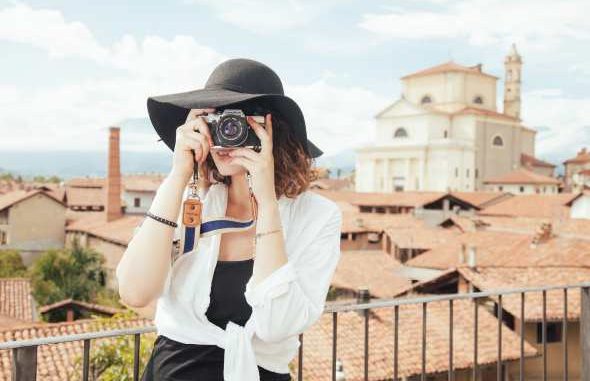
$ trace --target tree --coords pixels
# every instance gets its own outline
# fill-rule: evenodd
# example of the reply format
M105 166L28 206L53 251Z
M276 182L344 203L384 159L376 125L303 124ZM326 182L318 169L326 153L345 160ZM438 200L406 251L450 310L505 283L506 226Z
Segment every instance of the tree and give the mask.
M27 271L24 265L21 257L19 251L11 249L6 250L0 250L0 278L21 277L25 276Z
M57 250L50 250L44 253L33 265L31 271L33 295L39 304L46 305L70 298L82 301L93 302L97 295L105 289L101 282L101 276L104 259L101 254L91 249L81 247L77 239L74 239L72 248Z
M128 335L97 341L93 341L91 347L89 363L89 379L92 381L133 381L134 354L134 336ZM152 333L141 335L139 359L139 370L144 370L152 351L156 335ZM113 329L118 328L115 324L117 320L126 319L134 319L138 316L131 311L127 311L108 318L95 319L99 322L104 322L108 326L111 322L113 325ZM70 375L70 380L78 380L82 372L83 360L81 356L75 360L75 365L73 371Z

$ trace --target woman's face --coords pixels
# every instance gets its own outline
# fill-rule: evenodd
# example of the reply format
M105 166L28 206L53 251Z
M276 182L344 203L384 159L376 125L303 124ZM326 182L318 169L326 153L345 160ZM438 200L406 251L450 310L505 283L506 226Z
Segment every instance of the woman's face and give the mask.
M245 174L246 172L245 168L238 164L230 164L229 161L232 157L227 154L235 148L214 148L216 149L211 149L210 154L221 176L230 176L242 174Z

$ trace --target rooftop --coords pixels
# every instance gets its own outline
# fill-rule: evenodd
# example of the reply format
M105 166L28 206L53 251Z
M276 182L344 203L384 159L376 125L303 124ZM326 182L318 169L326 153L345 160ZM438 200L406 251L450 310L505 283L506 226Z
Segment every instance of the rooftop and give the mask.
M451 72L455 72L462 73L478 75L487 77L495 79L498 79L498 77L486 73L482 71L481 65L468 66L464 66L457 63L453 61L449 61L444 63L427 68L404 76L401 79L403 80L411 78L426 76Z

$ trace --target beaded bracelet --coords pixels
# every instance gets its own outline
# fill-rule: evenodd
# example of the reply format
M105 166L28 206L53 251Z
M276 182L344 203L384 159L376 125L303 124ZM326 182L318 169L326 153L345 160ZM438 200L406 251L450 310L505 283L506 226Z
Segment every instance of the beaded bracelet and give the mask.
M265 232L257 233L256 232L255 239L257 239L261 236L262 236L273 233L278 232L279 232L283 229L281 228L280 228L273 230Z
M163 223L172 227L176 228L178 225L177 223L166 219L155 215L153 214L149 211L148 211L144 214L149 217L159 222Z

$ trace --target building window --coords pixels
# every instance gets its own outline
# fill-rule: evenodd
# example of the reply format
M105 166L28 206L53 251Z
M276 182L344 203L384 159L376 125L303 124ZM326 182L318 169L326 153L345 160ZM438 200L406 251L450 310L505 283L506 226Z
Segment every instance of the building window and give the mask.
M546 343L556 343L562 341L562 322L547 322L546 325ZM543 343L543 323L537 323L537 343Z
M421 100L421 104L425 104L432 103L432 98L428 95L424 95L426 96L423 96Z
M507 73L507 80L509 80L509 82L512 78L512 70L508 70Z
M408 136L406 129L402 127L400 127L396 129L394 133L394 138L407 138Z
M455 177L458 177L459 175L459 171L457 167L455 169Z
M140 207L140 202L141 204L140 200L141 202L140 198L136 197L134 199L134 207Z
M466 177L469 178L470 174L470 170L468 169L466 169Z
M0 245L6 245L7 243L7 233L4 231L0 230Z
M525 190L524 186L520 186L519 189L520 192L523 193L524 193L524 188Z
M504 145L504 144L503 140L501 136L495 136L493 139L493 143L492 141L493 146L499 147L503 147Z
M448 138L448 132L446 129L444 132L444 137L445 139Z
M478 178L479 176L479 172L477 168L475 170L475 178Z
M503 186L498 186L498 189L500 192L503 191Z
M480 96L475 96L473 100L473 103L476 104L480 104L480 105L484 103L483 100L484 99Z

